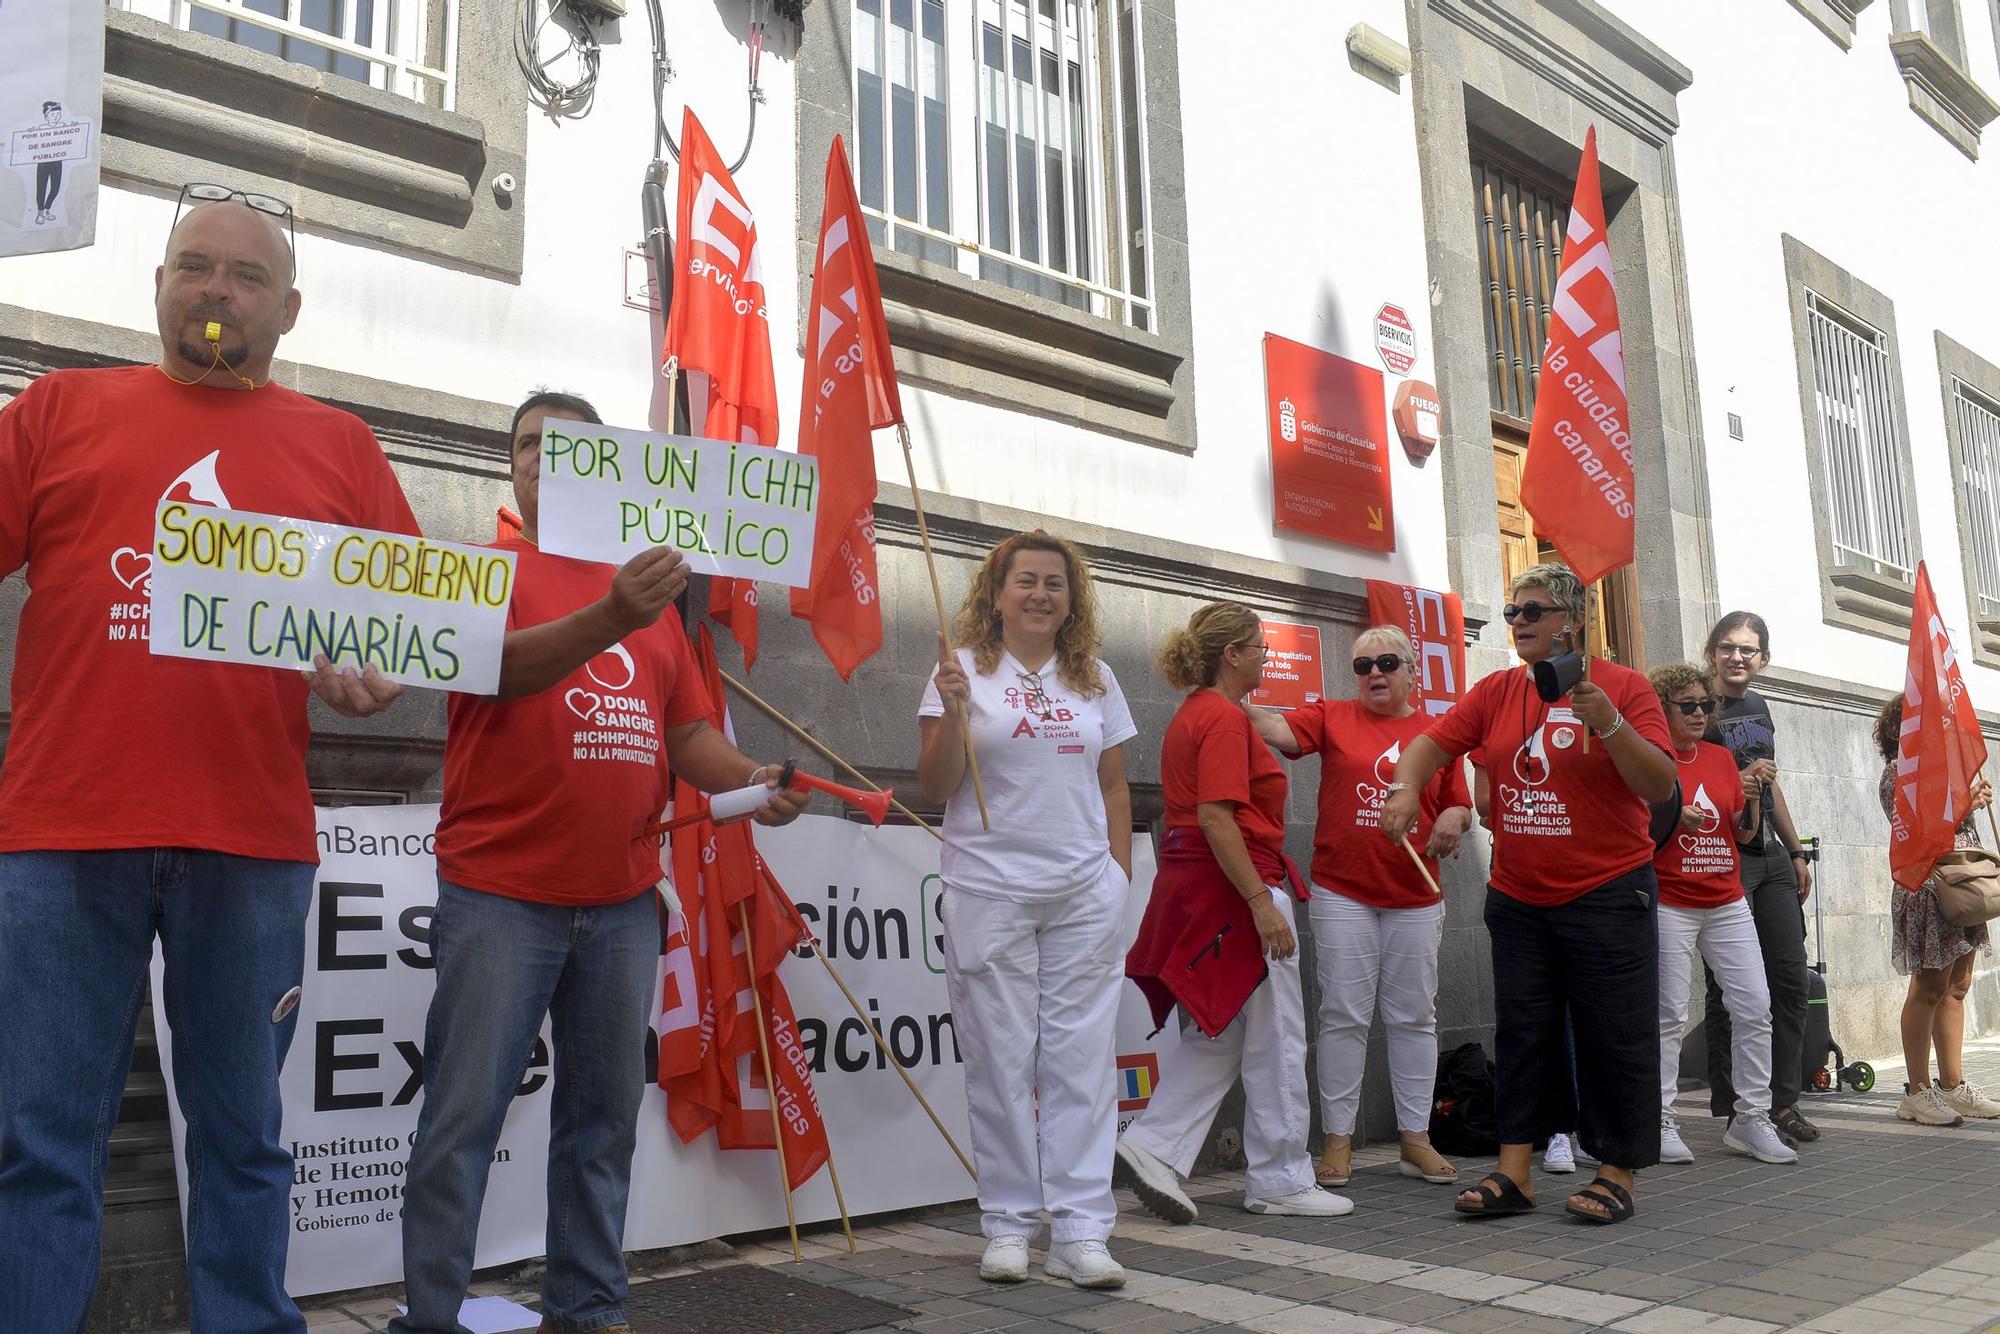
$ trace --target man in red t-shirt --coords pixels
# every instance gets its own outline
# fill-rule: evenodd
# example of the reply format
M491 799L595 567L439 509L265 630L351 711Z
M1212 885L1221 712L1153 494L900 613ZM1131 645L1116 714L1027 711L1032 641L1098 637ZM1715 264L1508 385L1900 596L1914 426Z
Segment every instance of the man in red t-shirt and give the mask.
M162 498L414 534L418 528L387 461L362 421L270 382L273 353L301 309L280 201L226 194L176 218L155 283L161 354L156 365L50 372L0 411L0 576L25 567L28 585L11 683L12 724L0 780L0 1203L0 1330L78 1329L96 1284L105 1147L124 1084L156 934L161 942L177 1095L188 1122L187 1264L195 1328L303 1331L303 1319L284 1289L293 1162L280 1137L279 1071L293 1037L317 847L306 769L308 689L350 717L378 712L400 692L377 676L322 669L304 674L151 655L148 643L150 547Z
M777 768L750 761L708 722L709 703L679 619L663 615L687 582L680 554L656 547L618 568L543 553L537 545L539 465L546 420L601 420L586 400L544 390L516 409L511 466L523 532L494 545L518 555L499 697L451 696L438 850L439 899L432 929L436 990L425 1029L425 1098L410 1160L402 1217L408 1314L391 1322L398 1334L458 1330L492 1155L544 1016L553 1015L554 1064L548 1209L551 1224L542 1299L543 1329L627 1331L622 1243L661 936L658 913L659 845L644 834L667 805L672 773L707 792L777 781ZM806 803L806 793L779 789L756 817L764 824L786 824Z

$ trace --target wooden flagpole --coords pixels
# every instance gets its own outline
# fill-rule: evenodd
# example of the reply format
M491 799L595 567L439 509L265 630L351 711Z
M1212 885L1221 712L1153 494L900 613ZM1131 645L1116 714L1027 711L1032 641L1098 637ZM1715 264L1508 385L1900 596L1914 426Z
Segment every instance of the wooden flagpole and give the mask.
M828 1168L850 1254L858 1253L858 1248L852 1229L851 1220L844 1199L834 1158L830 1135L829 1133L828 1152Z
M1441 899L1443 896L1441 888L1422 858L1411 843L1407 834L1400 841L1435 896Z
M880 786L747 686L726 672L718 670L723 680L741 696L796 737L810 746L823 757L847 774L874 791L885 791ZM890 803L894 808L942 842L942 836L937 829L892 796Z
M906 465L913 507L933 592L940 633L948 638L950 632L940 583L914 468L912 444L906 423L898 421L898 435ZM990 831L991 827L974 743L970 729L968 711L963 701L956 701L955 708L961 729L968 764L983 829Z
M1589 635L1590 613L1590 600L1594 584L1585 584L1584 589L1581 643L1580 648L1582 659L1582 679L1587 683L1590 679L1590 644ZM1591 728L1586 725L1581 727L1582 735L1582 753L1586 755L1591 753Z
M769 1037L764 1021L760 995L754 973L755 956L746 901L738 903L739 922L745 937L745 953L746 967L750 972L749 982L762 1064L766 1079L776 1151L781 1173L781 1186L784 1192L791 1246L795 1261L802 1260L798 1229L792 1197L781 1116L778 1104L778 1084L774 1076L769 1047Z

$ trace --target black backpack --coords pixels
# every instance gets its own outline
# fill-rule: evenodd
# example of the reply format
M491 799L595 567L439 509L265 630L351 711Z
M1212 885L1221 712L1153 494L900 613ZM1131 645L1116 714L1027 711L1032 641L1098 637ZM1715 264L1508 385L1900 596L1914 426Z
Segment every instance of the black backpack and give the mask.
M1429 1129L1432 1143L1441 1153L1472 1156L1489 1155L1499 1152L1494 1100L1494 1067L1480 1043L1467 1043L1440 1055Z

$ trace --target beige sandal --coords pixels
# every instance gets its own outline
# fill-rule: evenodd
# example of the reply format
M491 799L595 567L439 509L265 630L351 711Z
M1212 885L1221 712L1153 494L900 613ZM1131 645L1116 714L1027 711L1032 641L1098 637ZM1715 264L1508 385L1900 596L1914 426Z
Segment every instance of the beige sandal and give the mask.
M1459 1170L1429 1145L1412 1145L1402 1144L1398 1170L1405 1177L1419 1178L1432 1184L1453 1184L1460 1178ZM1412 1157L1413 1153L1428 1154L1428 1162Z
M1330 1135L1325 1141L1315 1171L1315 1182L1322 1187L1338 1187L1348 1185L1351 1179L1352 1142L1338 1143Z

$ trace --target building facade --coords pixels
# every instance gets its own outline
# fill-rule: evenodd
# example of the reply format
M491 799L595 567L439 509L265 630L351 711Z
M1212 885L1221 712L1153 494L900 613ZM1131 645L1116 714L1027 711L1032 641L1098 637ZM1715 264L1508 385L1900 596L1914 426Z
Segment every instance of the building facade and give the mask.
M1925 560L1976 700L2000 702L2000 273L1989 242L2000 182L1980 140L2000 106L2000 7L1992 0L1754 0L1724 7L1627 0L1308 0L1254 7L1183 0L814 0L797 23L761 0L668 6L665 123L695 106L756 213L789 443L826 151L843 134L871 222L921 487L949 603L993 540L1038 525L1078 539L1096 561L1113 663L1142 723L1128 751L1137 819L1159 817L1158 743L1177 701L1149 664L1156 645L1202 601L1226 596L1323 631L1328 694L1352 694L1343 664L1374 577L1463 595L1475 676L1510 662L1498 613L1508 576L1540 551L1516 491L1562 228L1585 130L1597 130L1636 439L1639 558L1599 599L1604 650L1638 666L1694 655L1720 611L1750 607L1770 622L1780 768L1800 832L1816 836L1834 1031L1851 1056L1893 1054L1904 982L1890 969L1886 834L1869 723L1902 676L1915 566ZM150 286L182 183L213 179L296 205L303 315L280 349L282 378L371 422L431 536L481 541L508 497L504 432L513 402L544 384L588 394L614 423L643 424L657 389L657 316L647 309L639 185L655 148L645 10L591 24L531 4L532 57L563 90L551 107L523 75L517 4L486 0L347 7L267 0L113 0L108 10L103 193L93 249L0 262L0 397L54 367L154 359ZM1380 441L1393 495L1388 552L1277 529L1263 341L1271 333L1436 389L1441 439L1428 458ZM763 652L748 680L860 767L914 792L915 703L934 657L935 620L900 448L877 438L886 648L843 685L778 597L766 598ZM177 1252L160 1091L142 1056L121 1135L108 1256L133 1321ZM426 800L439 786L443 701L417 691L382 718L352 724L321 714L312 777L327 800ZM1440 1042L1488 1040L1492 993L1479 910L1485 846L1480 834L1449 874ZM1294 767L1292 851L1307 854L1316 764ZM1982 967L1970 1004L1977 1031L2000 1023L2000 981ZM23 585L0 584L0 643L9 656ZM737 723L759 752L795 747L741 707ZM1379 1077L1368 1088L1363 1132L1394 1131ZM573 45L594 32L596 82L584 93Z

